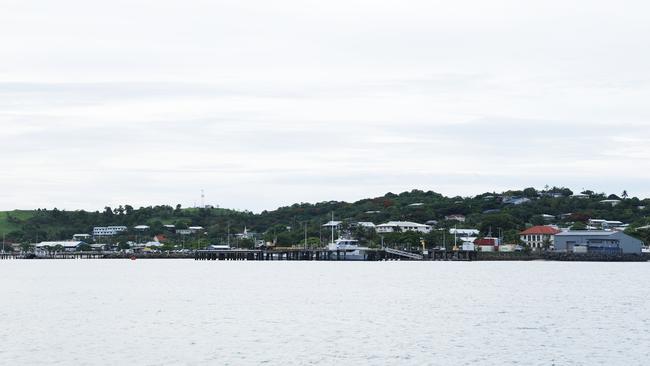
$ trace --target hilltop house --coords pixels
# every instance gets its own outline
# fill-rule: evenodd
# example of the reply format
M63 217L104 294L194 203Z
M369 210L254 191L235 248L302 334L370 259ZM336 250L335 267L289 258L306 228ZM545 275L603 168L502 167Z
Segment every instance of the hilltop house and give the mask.
M589 219L587 228L590 229L614 230L623 230L627 228L630 224L624 224L623 222L615 220L593 219Z
M322 225L322 227L330 229L332 228L337 229L341 226L342 222L343 221L334 221L332 220Z
M611 205L613 207L617 205L621 202L621 200L615 199L607 199L599 201L600 203L607 204Z
M449 215L445 216L445 220L450 221L452 221L465 222L466 220L465 216L461 214L451 214L453 215Z
M105 227L94 227L93 230L93 237L108 236L112 236L116 235L121 232L127 231L127 227L125 226L109 226Z
M551 246L553 246L554 240L554 235L561 232L557 228L550 226L534 226L519 233L521 241L525 243L528 246L534 249L542 249L547 242Z

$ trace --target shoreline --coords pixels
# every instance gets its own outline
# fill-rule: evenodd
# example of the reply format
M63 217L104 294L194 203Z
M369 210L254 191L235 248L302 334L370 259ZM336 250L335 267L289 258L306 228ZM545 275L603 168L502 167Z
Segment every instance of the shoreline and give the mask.
M49 259L53 260L64 259L120 259L127 260L150 259L183 259L216 261L231 260L269 261L338 261L351 262L360 260L352 260L341 257L318 258L308 256L309 251L297 250L289 253L296 254L283 256L288 252L282 252L251 250L240 250L227 252L215 251L203 251L209 253L209 257L200 257L198 253L103 253L93 252L89 253L81 252L59 253L43 256L38 256L30 253L22 254L4 253L0 254L0 260L34 260ZM528 254L520 253L476 252L463 254L459 252L448 252L450 256L440 257L425 256L421 260L395 256L372 256L360 261L372 262L397 260L402 261L431 262L445 261L458 262L491 261L495 262L502 261L537 261L560 262L646 262L650 261L650 253L610 255L599 254L547 253L532 253Z

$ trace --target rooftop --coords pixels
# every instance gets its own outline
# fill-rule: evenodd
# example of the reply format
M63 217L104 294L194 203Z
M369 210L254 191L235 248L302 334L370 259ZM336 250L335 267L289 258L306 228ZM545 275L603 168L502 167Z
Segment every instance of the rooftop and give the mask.
M382 224L376 226L386 227L405 226L416 226L421 227L428 226L423 224L413 222L401 221L389 221L389 222Z
M560 232L561 231L555 228L550 226L537 225L539 226L534 226L525 230L521 232L520 231L520 235L552 235L556 234Z
M558 233L557 232L556 236L586 236L584 235L593 236L609 236L617 233L618 232L614 231L592 230L578 230L574 231L569 231Z

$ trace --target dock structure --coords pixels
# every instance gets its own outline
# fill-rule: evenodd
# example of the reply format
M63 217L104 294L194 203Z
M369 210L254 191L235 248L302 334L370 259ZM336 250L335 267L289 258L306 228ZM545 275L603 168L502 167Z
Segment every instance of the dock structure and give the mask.
M0 259L16 259L21 258L20 254L15 253L11 252L0 252Z
M195 252L195 260L291 260L314 261L326 261L351 260L346 251L342 250L314 249L293 249L271 250L256 250L234 249L228 250L199 250ZM382 250L365 250L362 258L354 260L374 261L382 259Z
M106 257L102 252L83 251L77 252L71 252L61 251L63 252L40 253L36 254L32 253L19 253L15 252L7 253L0 253L0 259L98 259Z
M464 251L433 251L424 255L422 254L388 248L364 250L362 258L349 256L347 252L343 250L313 249L283 249L279 250L273 249L254 249L204 250L199 250L195 252L194 260L250 260L254 261L285 260L319 261L370 261L393 260L413 260L417 261L426 260L457 260L468 261L476 259L476 252Z

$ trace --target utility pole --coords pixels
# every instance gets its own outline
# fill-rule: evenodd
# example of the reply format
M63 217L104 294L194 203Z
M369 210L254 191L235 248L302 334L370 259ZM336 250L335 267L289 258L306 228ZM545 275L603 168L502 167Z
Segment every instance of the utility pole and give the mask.
M307 249L307 223L305 220L304 227L304 249Z
M334 214L332 210L331 216L332 214L331 218L332 216L331 225L331 229L332 243L334 243Z
M445 228L443 231L443 247L446 252L446 233L447 229Z

